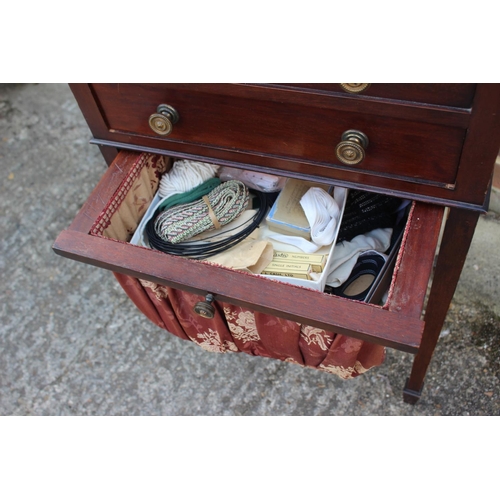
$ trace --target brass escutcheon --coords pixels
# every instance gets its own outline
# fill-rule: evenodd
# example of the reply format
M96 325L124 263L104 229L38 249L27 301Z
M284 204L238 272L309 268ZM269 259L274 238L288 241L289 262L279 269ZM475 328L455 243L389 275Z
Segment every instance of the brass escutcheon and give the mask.
M347 92L352 93L360 93L367 89L370 85L369 83L340 83L341 88Z
M173 125L178 122L179 118L179 114L172 106L165 104L160 104L157 108L157 112L153 114L149 117L149 126L155 133L159 135L166 136L170 134L173 129Z
M336 156L344 165L356 165L362 162L365 157L365 150L369 143L368 137L362 132L355 130L347 130L342 134L340 143L336 147Z

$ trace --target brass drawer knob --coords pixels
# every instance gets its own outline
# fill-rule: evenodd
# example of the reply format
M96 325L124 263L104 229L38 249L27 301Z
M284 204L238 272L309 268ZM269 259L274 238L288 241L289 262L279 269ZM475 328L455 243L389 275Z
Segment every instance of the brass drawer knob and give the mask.
M212 319L215 314L215 309L212 303L214 299L213 294L207 294L204 302L202 301L196 303L193 309L196 314L204 318L208 319Z
M368 137L362 132L355 130L346 130L341 137L342 141L336 146L336 156L344 165L356 165L362 162L365 157L365 150L368 146L369 142Z
M339 83L340 87L347 92L352 93L360 93L367 89L370 85L369 83Z
M172 106L165 104L160 104L157 108L157 112L153 114L149 117L149 126L155 133L159 135L166 136L170 134L173 129L173 125L178 122L179 118L179 114Z

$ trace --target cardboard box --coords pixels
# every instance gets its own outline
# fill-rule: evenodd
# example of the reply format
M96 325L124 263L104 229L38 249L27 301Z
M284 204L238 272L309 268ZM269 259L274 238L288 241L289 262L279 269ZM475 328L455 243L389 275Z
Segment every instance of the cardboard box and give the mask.
M298 253L274 250L273 257L273 262L300 263L304 263L310 265L313 272L322 272L328 256L327 254L318 254Z
M285 262L281 262L273 261L263 270L261 274L265 275L284 276L309 280L311 279L310 273L312 272L312 268L310 264L291 262L293 263Z

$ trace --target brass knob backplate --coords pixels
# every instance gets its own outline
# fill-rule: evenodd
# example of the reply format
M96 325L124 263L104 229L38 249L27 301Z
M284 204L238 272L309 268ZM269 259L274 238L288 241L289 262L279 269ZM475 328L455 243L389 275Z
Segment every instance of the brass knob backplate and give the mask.
M172 106L165 104L160 104L157 108L157 112L153 114L149 117L149 126L155 133L159 135L166 136L170 134L173 129L173 125L178 122L179 118L179 114Z
M369 83L339 83L340 87L347 92L352 93L360 93L367 89L370 85Z
M212 303L214 299L213 294L207 294L204 302L202 301L196 303L193 309L196 314L204 318L208 319L212 319L215 314L215 309Z
M369 143L368 137L362 132L355 130L348 130L343 133L341 137L342 141L336 146L336 156L344 165L356 165L362 162L365 157L365 150Z

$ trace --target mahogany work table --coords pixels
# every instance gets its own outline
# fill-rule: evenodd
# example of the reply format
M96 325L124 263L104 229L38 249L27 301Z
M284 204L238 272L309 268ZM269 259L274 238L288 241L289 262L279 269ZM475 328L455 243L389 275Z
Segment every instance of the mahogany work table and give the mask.
M61 233L54 245L55 253L127 275L239 306L414 354L413 365L403 391L404 401L414 404L420 399L426 373L456 287L480 214L486 211L494 164L500 147L500 84L71 84L71 89L93 134L91 142L99 147L109 167L70 227ZM383 308L269 280L265 284L255 276L186 259L181 259L90 234L95 221L123 181L138 152L195 160L376 192L413 200L413 209L390 287L390 296Z

